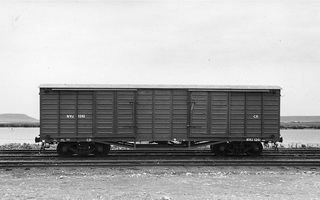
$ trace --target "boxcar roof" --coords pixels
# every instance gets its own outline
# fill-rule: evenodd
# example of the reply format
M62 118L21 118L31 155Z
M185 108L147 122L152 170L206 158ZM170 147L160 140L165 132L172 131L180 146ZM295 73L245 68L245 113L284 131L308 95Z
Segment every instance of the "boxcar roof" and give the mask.
M281 90L282 88L278 86L255 85L153 85L149 84L145 85L139 84L140 85L134 84L43 84L38 87L40 88L44 88L60 90L74 90L89 89L87 90L94 89L148 89L179 89L200 90Z

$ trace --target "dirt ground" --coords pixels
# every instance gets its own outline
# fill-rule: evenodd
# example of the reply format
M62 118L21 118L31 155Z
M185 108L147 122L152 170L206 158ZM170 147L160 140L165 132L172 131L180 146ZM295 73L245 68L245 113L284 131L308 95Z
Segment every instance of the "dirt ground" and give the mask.
M131 199L161 200L216 199L310 199L320 199L320 166L318 167L208 167L128 167L106 168L18 168L0 169L0 199L99 199L110 199L114 200Z

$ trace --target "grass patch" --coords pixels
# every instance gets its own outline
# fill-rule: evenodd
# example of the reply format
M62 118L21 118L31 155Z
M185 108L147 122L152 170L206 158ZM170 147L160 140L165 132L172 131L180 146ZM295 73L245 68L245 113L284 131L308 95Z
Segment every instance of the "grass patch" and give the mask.
M22 143L24 144L18 143L10 143L8 144L0 145L0 150L40 150L41 147L40 144L36 144Z
M40 127L40 123L38 122L32 123L28 123L23 122L19 123L0 123L0 127Z

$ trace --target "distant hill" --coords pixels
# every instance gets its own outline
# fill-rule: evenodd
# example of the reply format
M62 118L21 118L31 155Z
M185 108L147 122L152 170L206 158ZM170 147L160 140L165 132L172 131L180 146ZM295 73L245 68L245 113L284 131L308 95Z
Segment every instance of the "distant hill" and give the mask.
M0 114L0 123L37 123L40 121L36 119L29 116L25 114Z
M320 116L281 116L281 120L279 121L284 122L320 122Z

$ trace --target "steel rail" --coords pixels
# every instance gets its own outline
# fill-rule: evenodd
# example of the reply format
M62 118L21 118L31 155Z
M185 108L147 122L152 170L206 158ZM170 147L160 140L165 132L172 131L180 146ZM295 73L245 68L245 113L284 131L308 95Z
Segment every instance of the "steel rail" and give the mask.
M320 159L316 160L66 160L44 161L0 161L0 168L34 167L117 167L140 166L286 166L290 167L295 166L320 166Z
M194 155L184 154L159 154L137 155L115 154L110 154L105 157L96 157L91 155L87 156L75 156L67 158L68 159L73 159L73 160L90 158L91 159L112 159L116 160L125 159L129 160L136 159L144 159L142 160L151 159L189 159L246 159L252 157L245 156L239 155L241 156L232 156L218 157L213 154L198 154ZM37 155L39 154L33 155L28 154L26 155L0 155L0 160L43 160L62 159L67 159L62 157L55 154L43 154ZM267 154L254 158L257 159L272 159L270 158L277 159L281 158L290 159L320 159L320 154L287 154L289 155L283 154Z
M112 150L111 149L110 154L124 154L122 153L129 154L140 154L161 153L190 153L188 154L197 153L208 153L212 154L210 150L205 150L201 149L197 150L146 150L142 150L136 149L138 150ZM263 151L263 154L276 153L282 153L282 154L286 153L290 154L295 153L303 154L304 153L319 153L320 155L320 149L280 149L277 151L268 149ZM47 150L43 151L37 150L0 150L0 155L3 154L56 154L56 150Z

